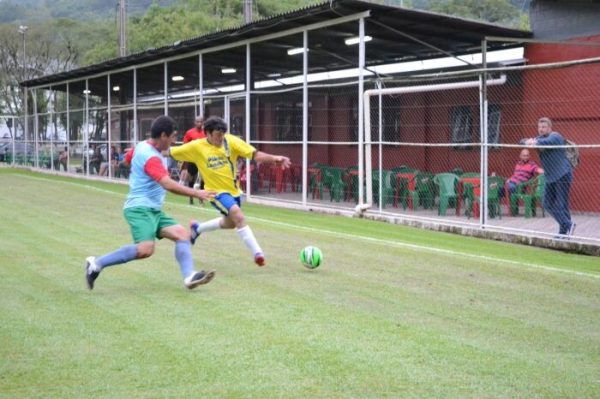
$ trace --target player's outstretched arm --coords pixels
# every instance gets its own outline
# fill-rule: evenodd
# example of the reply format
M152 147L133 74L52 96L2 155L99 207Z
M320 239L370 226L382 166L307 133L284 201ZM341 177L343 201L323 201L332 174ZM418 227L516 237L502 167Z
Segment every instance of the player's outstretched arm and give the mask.
M274 163L281 166L284 170L291 166L291 162L289 158L285 156L279 155L274 155L270 154L260 151L255 151L253 159L256 161L262 163Z
M179 184L179 183L167 176L165 176L158 181L158 182L164 189L172 193L188 197L192 197L197 198L203 200L208 200L213 198L217 194L214 191L200 190L193 189Z

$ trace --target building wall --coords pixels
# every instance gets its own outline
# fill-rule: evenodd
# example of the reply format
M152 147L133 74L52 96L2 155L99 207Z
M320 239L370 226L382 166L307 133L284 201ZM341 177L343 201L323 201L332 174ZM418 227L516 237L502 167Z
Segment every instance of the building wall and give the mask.
M566 69L535 71L509 74L507 84L488 87L488 103L501 106L500 144L516 144L523 138L537 136L537 119L542 116L548 116L554 120L556 129L572 140L580 144L598 143L600 118L596 107L578 106L577 100L585 93L587 104L600 104L600 64ZM420 143L451 143L452 109L458 106L467 106L472 110L472 142L479 142L479 89L467 89L408 94L396 99L397 106L389 108L387 112L399 112L400 128L397 135L397 142ZM446 172L458 167L464 171L476 172L480 170L480 147L471 148L395 146L384 146L383 169L390 169L404 164L416 169L435 173ZM311 96L311 140L327 142L356 141L355 96L348 94L342 95ZM575 181L572 188L572 209L578 211L598 211L600 207L600 198L589 196L590 192L600 192L600 180L594 178L594 171L600 163L600 152L581 150L582 164L575 170ZM316 162L341 167L357 166L358 160L357 145L309 145L309 165ZM508 178L512 173L520 151L519 147L489 150L489 172ZM301 145L260 145L262 150L290 155L294 163L301 164ZM260 114L273 119L273 104L263 101ZM377 146L373 146L372 167L377 170L379 162ZM262 140L275 140L274 133L267 130L261 132ZM535 54L546 54L534 46L525 53L535 59ZM532 159L539 164L539 157L536 151L532 151ZM560 53L564 57L570 57L564 48ZM581 76L591 76L588 81Z
M600 63L595 63L573 67L549 70L529 71L525 76L523 84L524 101L523 108L524 122L534 123L541 116L550 117L553 121L553 128L568 139L580 144L597 144L600 140L600 115L597 108L600 103ZM600 198L589 194L600 192L600 179L597 179L597 170L600 163L600 150L580 149L581 164L574 172L574 180L571 193L571 204L573 209L584 211L598 211L600 207ZM531 64L554 62L600 57L600 47L584 46L573 44L529 44L526 49L525 56ZM571 38L571 41L584 42L600 42L600 35Z

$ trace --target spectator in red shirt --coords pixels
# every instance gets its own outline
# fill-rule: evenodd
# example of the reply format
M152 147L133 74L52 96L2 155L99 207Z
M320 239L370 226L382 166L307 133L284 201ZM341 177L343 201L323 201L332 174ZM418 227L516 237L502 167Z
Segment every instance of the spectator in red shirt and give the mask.
M195 164L193 163L184 162L182 165L180 175L180 182L186 185L191 188L194 184L198 177L198 170ZM195 119L195 125L192 129L187 130L183 138L183 142L184 144L197 139L201 139L207 137L203 129L203 124L204 120L202 116L197 116ZM189 197L190 204L193 204L193 198ZM200 188L203 189L204 185L202 181Z
M204 123L203 117L199 116L195 118L195 126L187 131L186 132L182 142L187 143L193 140L205 138L206 135L203 129L203 121Z
M534 161L530 160L530 153L528 149L522 149L519 157L520 159L515 166L514 172L512 176L508 179L506 185L510 194L513 194L516 190L518 184L522 183L531 179L537 174L543 174L544 170L537 165Z

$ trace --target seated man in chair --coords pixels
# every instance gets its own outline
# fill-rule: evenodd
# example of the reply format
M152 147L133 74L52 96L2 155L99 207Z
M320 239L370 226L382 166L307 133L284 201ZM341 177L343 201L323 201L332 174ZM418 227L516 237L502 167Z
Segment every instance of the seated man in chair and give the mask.
M537 174L543 174L544 170L537 165L534 161L530 160L530 153L528 149L522 149L519 158L520 158L515 166L513 174L506 182L506 188L509 196L515 192L518 184L522 183L531 179ZM502 190L499 195L505 195Z

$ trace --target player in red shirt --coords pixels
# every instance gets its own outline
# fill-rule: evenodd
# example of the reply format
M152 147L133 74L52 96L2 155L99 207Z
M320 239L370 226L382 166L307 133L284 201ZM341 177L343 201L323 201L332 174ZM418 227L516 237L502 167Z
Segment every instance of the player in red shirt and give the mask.
M188 187L193 187L196 180L198 176L198 170L195 164L193 163L184 162L182 165L180 175L180 181L185 183ZM197 139L201 139L207 137L203 129L203 124L204 120L202 116L197 116L195 119L195 126L187 131L186 132L183 138L183 142L184 144ZM193 204L193 197L189 197L190 204ZM202 180L200 188L203 189L204 183Z

